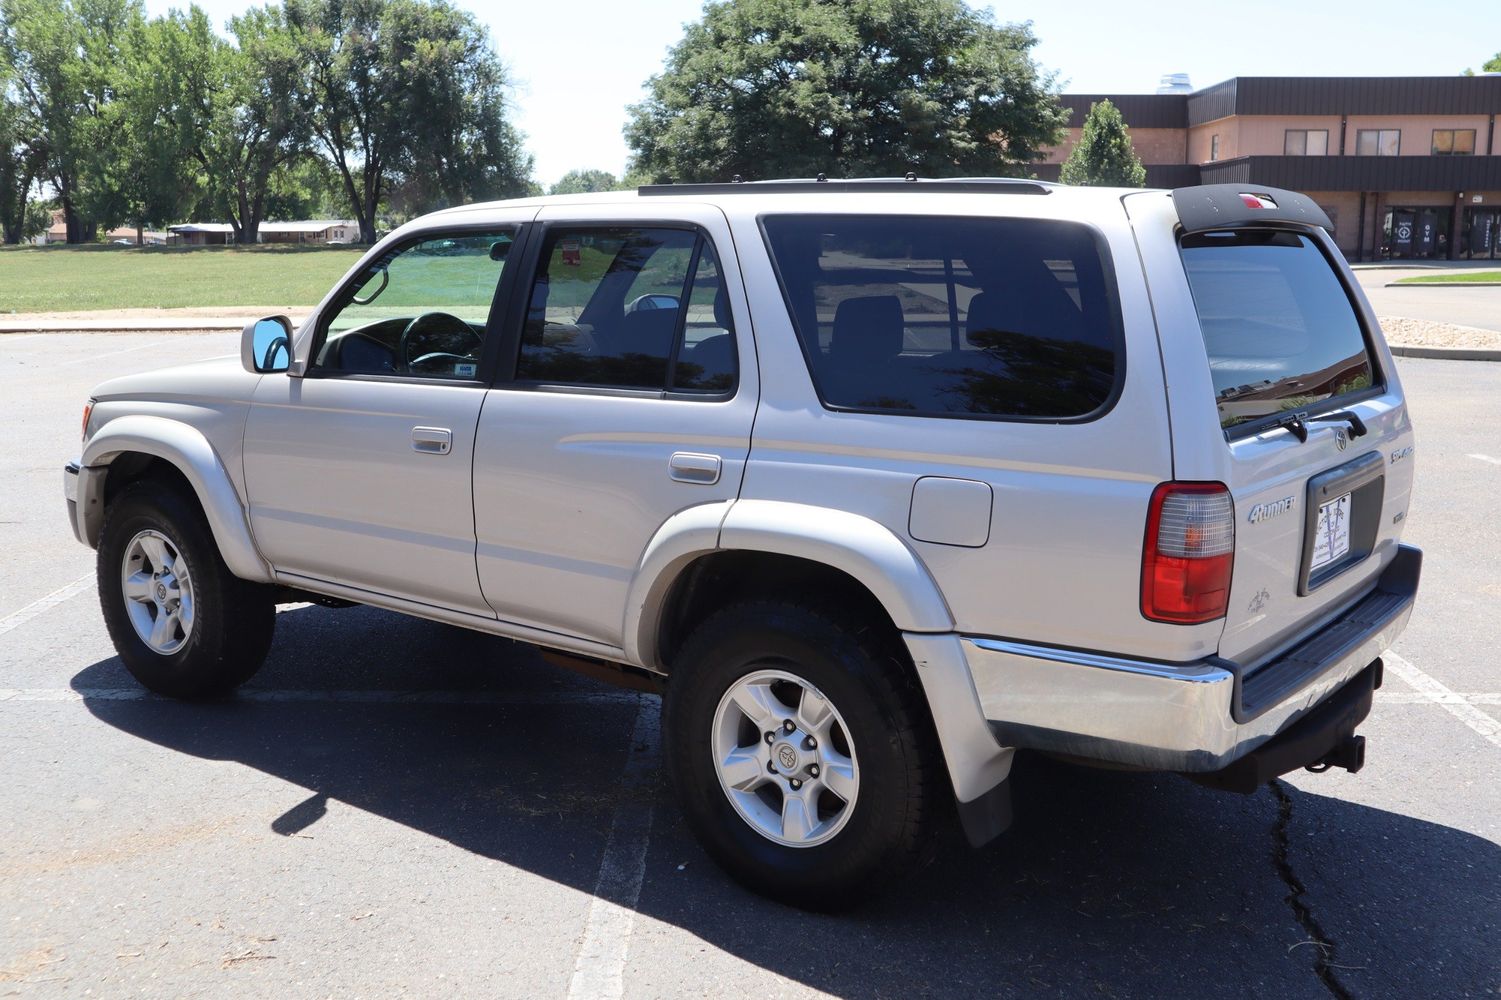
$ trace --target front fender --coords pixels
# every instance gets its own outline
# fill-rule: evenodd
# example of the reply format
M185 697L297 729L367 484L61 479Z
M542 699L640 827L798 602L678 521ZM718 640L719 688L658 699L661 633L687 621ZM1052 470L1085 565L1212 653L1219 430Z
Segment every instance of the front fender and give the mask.
M201 431L185 423L162 417L138 414L121 416L109 421L86 443L81 461L86 476L98 486L112 461L124 453L141 453L165 460L182 473L194 490L224 561L235 577L260 582L271 582L271 571L256 549L242 501L216 451ZM80 534L88 544L97 546L104 513L102 503L79 504Z

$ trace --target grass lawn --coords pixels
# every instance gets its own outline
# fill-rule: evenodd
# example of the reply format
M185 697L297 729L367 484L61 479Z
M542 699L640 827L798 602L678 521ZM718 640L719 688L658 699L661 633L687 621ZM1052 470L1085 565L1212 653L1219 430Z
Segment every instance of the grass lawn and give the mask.
M0 250L0 314L105 309L245 306L314 306L361 254L364 248L283 246L225 247L122 247L102 245L7 248Z
M1399 279L1398 284L1451 283L1481 283L1494 282L1501 283L1501 271L1447 271L1440 274L1418 276Z

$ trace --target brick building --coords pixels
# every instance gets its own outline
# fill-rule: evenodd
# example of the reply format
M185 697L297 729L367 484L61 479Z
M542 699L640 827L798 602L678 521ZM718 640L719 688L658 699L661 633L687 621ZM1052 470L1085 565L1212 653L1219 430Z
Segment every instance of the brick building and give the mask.
M1501 74L1470 77L1298 78L1241 77L1190 93L1138 95L1066 94L1060 98L1071 114L1067 138L1033 168L1041 179L1053 180L1077 139L1091 104L1108 97L1120 110L1147 171L1147 186L1168 188L1204 183L1235 183L1287 188L1310 194L1330 215L1338 244L1350 259L1501 257L1501 142L1495 121L1501 113Z

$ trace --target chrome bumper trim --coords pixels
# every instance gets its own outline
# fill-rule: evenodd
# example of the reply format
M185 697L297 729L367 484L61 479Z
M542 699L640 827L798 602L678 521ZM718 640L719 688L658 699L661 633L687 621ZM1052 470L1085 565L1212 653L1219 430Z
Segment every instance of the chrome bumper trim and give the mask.
M1005 746L1035 749L1147 769L1198 772L1219 770L1277 735L1354 678L1394 643L1410 618L1421 558L1415 549L1408 549L1382 583L1407 591L1395 614L1365 624L1347 639L1336 632L1337 621L1320 634L1340 638L1337 643L1317 645L1318 636L1303 642L1293 654L1311 648L1327 651L1250 717L1236 709L1247 671L1235 664L1213 659L1182 664L1168 664L991 638L963 637L962 646L982 709L998 741Z

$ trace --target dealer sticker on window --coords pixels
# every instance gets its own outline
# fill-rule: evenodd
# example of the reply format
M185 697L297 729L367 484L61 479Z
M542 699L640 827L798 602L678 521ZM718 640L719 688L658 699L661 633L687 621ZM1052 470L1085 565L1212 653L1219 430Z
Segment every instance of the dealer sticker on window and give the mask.
M1351 505L1351 494L1347 494L1318 506L1311 570L1317 570L1338 560L1349 552L1350 544L1349 524Z

